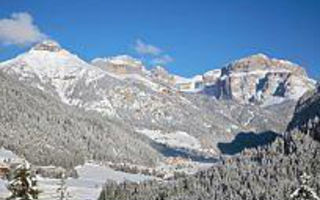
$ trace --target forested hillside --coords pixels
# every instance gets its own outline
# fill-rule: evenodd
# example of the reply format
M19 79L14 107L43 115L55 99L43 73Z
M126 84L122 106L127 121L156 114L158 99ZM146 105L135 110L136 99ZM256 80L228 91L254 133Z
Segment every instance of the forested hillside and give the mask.
M155 182L150 182L138 184L134 183L125 183L120 185L114 184L107 184L100 196L100 200L123 199L156 200L223 200L228 199L245 200L289 200L291 195L302 184L301 175L306 174L311 177L308 183L308 187L313 188L316 194L320 194L320 144L316 137L319 133L319 120L313 120L319 116L317 107L319 104L319 89L304 96L300 101L296 109L295 115L288 128L288 134L291 137L283 137L279 138L271 145L266 146L244 151L238 156L230 158L223 158L222 162L207 170L199 172L192 176L177 177L176 180L169 180L161 183ZM288 155L284 148L289 144L293 144L294 148ZM310 196L309 199L315 199ZM295 121L299 119L299 123Z
M52 165L70 168L83 163L87 160L93 159L98 160L125 161L135 163L143 163L151 166L160 155L145 143L142 142L126 125L104 118L97 114L73 108L62 103L55 98L35 88L29 87L14 80L10 77L0 71L0 146L15 152L19 155L25 157L30 163L41 165Z

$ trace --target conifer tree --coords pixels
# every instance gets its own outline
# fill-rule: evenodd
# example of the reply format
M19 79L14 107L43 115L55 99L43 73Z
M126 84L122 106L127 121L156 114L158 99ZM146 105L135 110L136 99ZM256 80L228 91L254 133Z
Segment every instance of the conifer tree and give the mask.
M38 194L39 196L40 191L37 187L37 182L36 177L32 173L30 169L30 164L26 161L24 161L24 162L16 166L11 172L9 176L9 181L8 190L12 193L8 200L31 200L38 199Z
M296 200L320 200L316 193L312 188L308 186L309 181L311 177L304 173L301 177L301 186L297 189L290 195L291 199Z

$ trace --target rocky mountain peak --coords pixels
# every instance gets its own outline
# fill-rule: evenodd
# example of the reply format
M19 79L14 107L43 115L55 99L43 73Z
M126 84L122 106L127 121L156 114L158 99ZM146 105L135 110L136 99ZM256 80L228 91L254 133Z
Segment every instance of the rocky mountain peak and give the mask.
M48 72L57 74L61 74L61 72L70 73L66 71L74 70L77 67L80 71L82 68L87 68L89 64L80 58L76 55L64 49L56 42L52 40L44 40L33 47L28 51L10 60L4 62L0 64L2 66L9 71L14 70L20 70L24 71L28 70L28 72L39 72L38 75L47 73Z
M163 67L159 65L154 67L150 70L154 73L157 73L168 74L168 71Z
M271 58L264 54L256 54L232 62L226 67L209 71L201 75L197 75L191 78L186 78L173 75L161 66L157 66L149 71L146 70L141 60L132 57L128 55L124 55L94 59L89 64L77 56L62 48L57 42L50 40L45 40L33 47L30 51L20 55L14 59L1 63L2 68L15 74L18 70L21 74L22 79L28 79L26 73L31 74L36 74L40 80L49 77L58 78L62 80L69 79L70 73L73 74L72 77L81 77L85 71L89 70L91 79L102 76L104 74L120 79L128 78L132 79L139 80L149 87L155 88L159 88L159 84L181 92L199 92L220 99L232 99L243 104L251 104L268 105L278 103L290 99L297 100L307 91L315 88L315 81L309 79L304 69L298 65L286 60Z
M91 61L92 64L96 64L103 63L109 65L126 66L135 68L139 68L144 65L143 64L141 61L128 55L117 55L119 56L108 57L100 58L96 58Z
M54 44L46 43L30 51L0 65L0 71L10 75L15 80L23 81L22 87L36 88L39 94L43 93L60 104L72 105L72 109L80 108L81 115L86 116L82 111L98 112L104 116L102 123L109 123L105 126L114 126L113 130L97 124L97 128L89 123L88 128L82 124L88 124L88 119L74 118L80 120L78 130L71 126L69 131L81 133L76 139L82 138L83 143L88 144L85 138L92 138L89 134L94 134L97 139L97 143L93 143L94 150L86 151L85 155L96 155L95 150L101 144L108 144L111 149L102 149L102 152L107 152L110 157L118 156L118 152L123 152L122 146L131 146L138 152L137 146L142 146L135 141L131 144L123 143L132 139L122 127L124 121L128 126L128 130L141 130L136 132L141 135L142 141L147 141L145 136L151 140L174 149L178 147L189 148L192 155L214 155L219 152L218 142L229 142L235 134L242 131L246 132L252 130L262 131L269 130L282 131L286 118L282 112L275 115L255 105L241 105L234 101L226 102L212 101L204 95L184 95L172 88L171 83L180 82L179 88L189 92L189 87L195 88L199 90L210 85L203 84L203 75L199 75L189 79L168 74L168 79L163 78L157 79L150 77L151 73L141 74L143 66L141 62L129 56L119 56L107 58L94 59L91 65L63 49L57 52L47 51L47 47L54 47ZM231 76L224 78L220 70L214 70L207 74L213 77L210 84L220 92L211 93L218 97L222 92L229 90L232 99L247 101L242 98L246 88L256 88L257 80L263 79L264 74L257 77L250 77L246 72L242 78L235 79ZM153 71L162 75L166 75L166 70L157 66ZM268 79L268 84L260 84L268 89L270 83L277 83L276 79ZM116 141L119 146L114 148L113 144L104 142L108 137L112 141ZM139 159L142 155L128 153L132 158ZM249 95L255 95L261 89L255 89ZM57 119L57 126L61 127L64 122ZM145 148L148 153L152 148L147 143ZM111 69L123 74L108 73ZM159 157L163 155L155 150L154 155ZM67 147L73 153L73 143ZM102 143L98 143L98 137L103 137ZM111 136L104 137L107 129ZM69 117L66 117L66 124L70 124ZM291 91L285 87L285 94ZM4 88L5 92L14 90ZM268 92L264 92L263 95L270 96ZM48 132L50 137L57 136ZM13 98L21 99L14 94ZM26 132L17 131L20 135ZM12 102L6 99L2 102ZM50 126L50 131L56 128ZM62 114L66 110L62 107ZM29 113L36 113L31 109ZM24 102L33 102L31 99ZM51 118L50 114L45 119ZM49 119L48 124L53 124ZM54 149L59 148L54 144ZM0 84L3 88L6 84ZM18 134L17 139L22 138ZM47 105L40 108L47 108ZM21 129L25 130L26 125ZM296 80L291 82L296 84Z
M156 66L150 70L153 77L159 78L164 77L162 78L166 78L170 76L171 76L167 70L161 66Z
M120 55L118 56L100 58L96 58L91 61L91 64L100 68L106 71L107 71L118 74L138 73L142 73L145 69L143 63L139 60L128 55Z
M260 53L259 54L255 54L235 61L229 64L226 70L231 73L244 72L265 71L269 71L276 72L274 71L292 73L296 74L300 76L307 76L307 74L304 69L300 66L287 60L272 58L271 58L264 54Z
M286 100L293 100L297 101L306 91L314 89L316 82L308 77L306 71L301 66L286 60L271 58L264 54L259 53L232 62L223 68L209 71L200 76L199 75L189 79L184 78L177 82L176 86L179 90L188 92L192 91L201 92L207 95L212 96L218 99L232 99L244 104L253 104L268 105L280 103Z
M151 76L154 81L165 83L170 85L171 87L175 85L175 76L171 74L163 67L158 65L158 66L153 67L150 71Z
M62 50L62 49L59 43L53 40L45 40L35 45L32 49L32 50L41 51L57 52Z

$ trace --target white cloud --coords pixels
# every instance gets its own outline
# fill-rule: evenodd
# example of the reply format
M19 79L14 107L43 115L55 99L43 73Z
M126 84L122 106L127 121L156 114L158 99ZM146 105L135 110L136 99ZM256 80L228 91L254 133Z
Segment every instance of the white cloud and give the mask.
M41 41L42 40L46 38L46 35L42 33L41 32L38 27L34 24L33 23L33 19L31 15L28 13L25 12L21 13L13 13L10 18L0 19L0 43L6 45L25 45L30 44Z
M170 56L168 55L164 55L153 59L152 62L154 64L163 65L167 64L171 62L173 62L173 58Z
M157 65L165 65L169 63L174 61L174 60L170 55L166 54L159 48L153 45L145 43L145 42L140 39L137 39L134 47L136 52L142 55L148 55L148 57L146 58L149 62L150 64Z
M158 55L162 52L161 49L155 46L148 44L144 43L142 40L138 39L136 42L135 47L136 52L140 54L150 55L154 56Z

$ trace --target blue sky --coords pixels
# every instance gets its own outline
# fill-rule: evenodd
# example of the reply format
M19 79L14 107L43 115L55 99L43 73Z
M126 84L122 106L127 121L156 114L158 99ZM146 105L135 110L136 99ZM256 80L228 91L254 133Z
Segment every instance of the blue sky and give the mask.
M127 54L143 59L149 63L163 62L170 72L186 76L190 76L204 72L208 70L221 67L230 61L256 53L264 53L272 57L285 58L304 66L312 77L320 77L320 0L314 0L220 0L96 0L53 0L1 0L0 5L0 31L2 19L23 19L32 23L33 29L29 31L16 31L18 34L11 37L10 32L0 34L0 60L8 59L27 49L31 43L44 36L57 40L60 44L86 60L90 60L96 57L111 56L121 54ZM29 43L23 44L27 37L32 38ZM16 14L24 12L28 16ZM20 41L15 41L17 36ZM18 30L25 26L19 26Z

